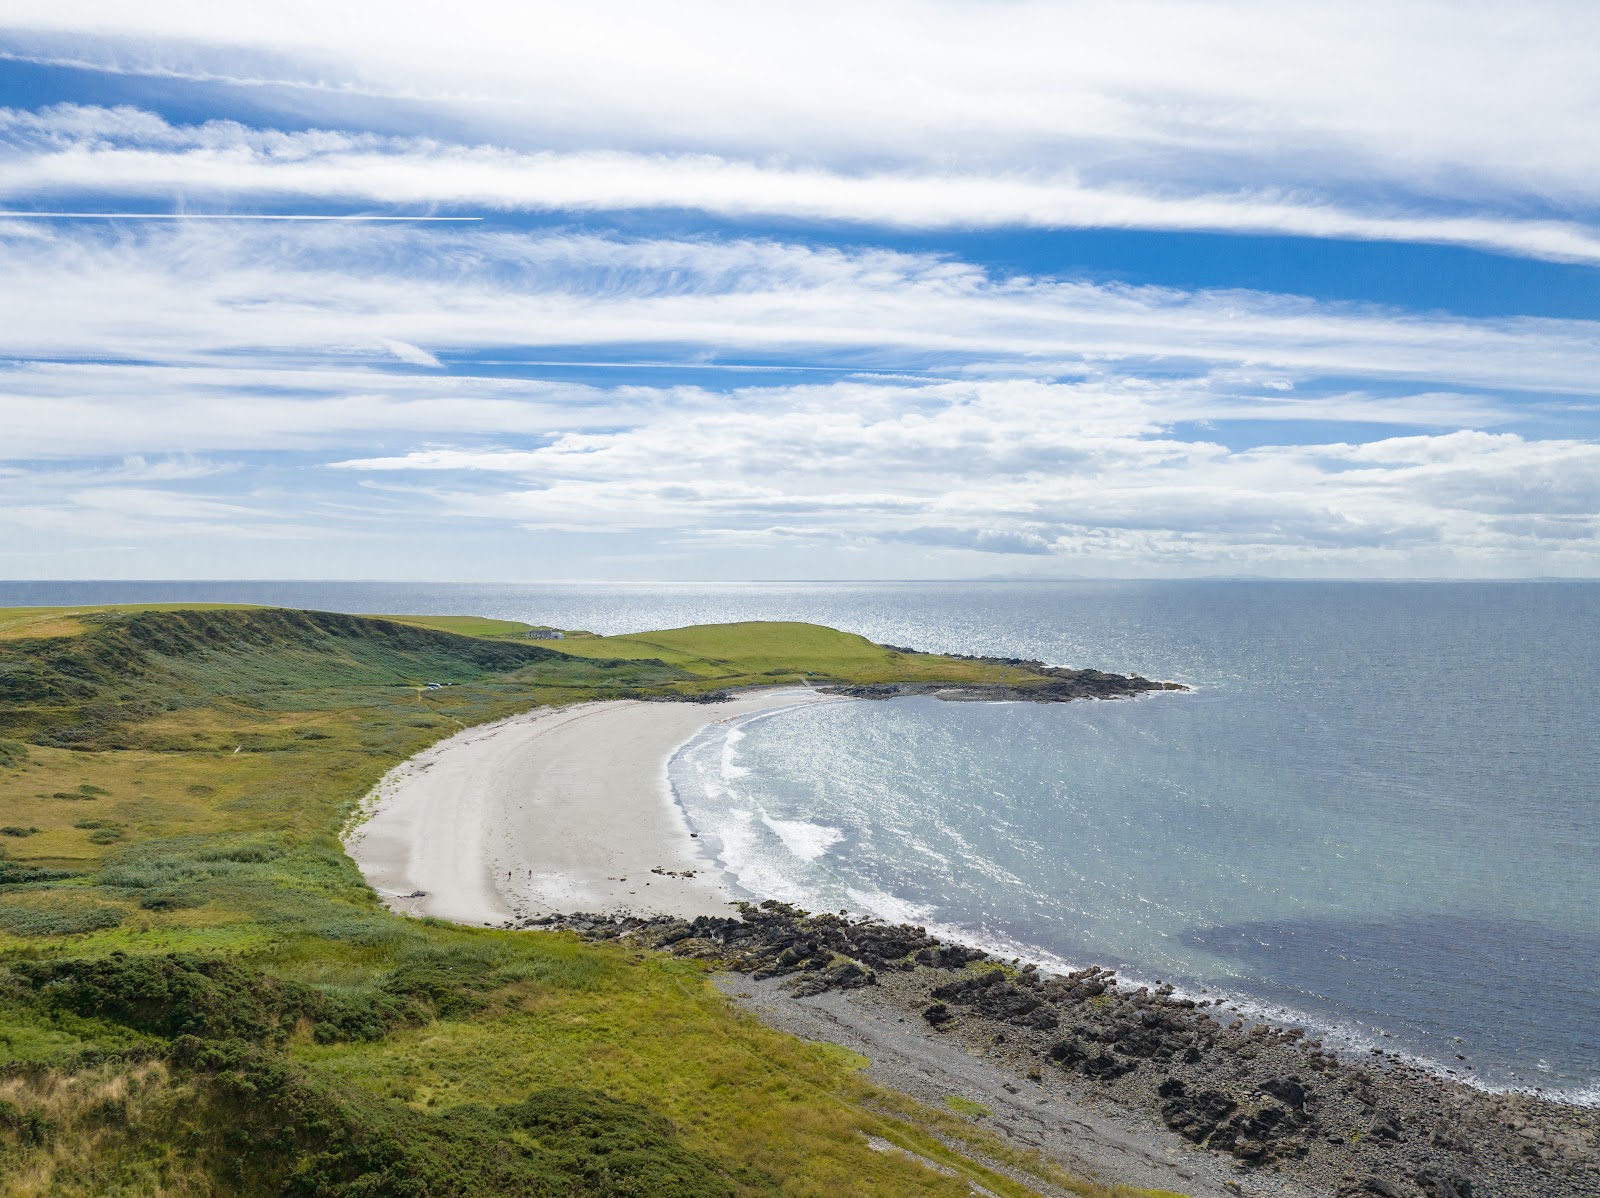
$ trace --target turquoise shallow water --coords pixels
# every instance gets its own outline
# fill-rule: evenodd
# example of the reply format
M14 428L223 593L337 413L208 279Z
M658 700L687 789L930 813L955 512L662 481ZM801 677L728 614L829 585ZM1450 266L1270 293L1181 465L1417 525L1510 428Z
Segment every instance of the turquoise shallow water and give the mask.
M676 758L671 774L690 816L750 891L940 925L1014 953L1075 963L1100 962L1287 1013L1359 1044L1374 1040L1492 1084L1536 1086L1593 1102L1600 1090L1600 584L1157 583L795 584L479 587L220 584L6 584L0 603L149 598L239 598L345 610L473 611L612 632L743 617L812 619L921 648L1008 654L1179 679L1195 693L1063 706L950 704L924 699L814 706L710 732Z

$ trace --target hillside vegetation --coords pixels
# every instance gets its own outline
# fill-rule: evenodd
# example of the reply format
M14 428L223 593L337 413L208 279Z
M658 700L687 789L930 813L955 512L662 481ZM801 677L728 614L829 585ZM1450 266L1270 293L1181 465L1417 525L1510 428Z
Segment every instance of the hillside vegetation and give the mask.
M337 835L356 803L388 768L453 730L540 704L682 689L774 671L839 677L886 668L882 653L859 639L805 626L739 626L724 643L713 630L582 641L582 656L501 637L469 637L393 621L272 609L75 611L73 632L0 641L0 1192L9 1195L728 1195L968 1195L974 1182L1001 1196L1051 1189L1100 1194L996 1143L966 1118L923 1109L864 1081L850 1053L776 1034L729 1007L696 964L612 944L583 944L564 934L471 929L388 914L343 852ZM872 1151L868 1135L913 1153Z
M690 627L643 634L574 639L560 642L561 652L593 658L652 659L668 664L721 687L772 684L776 682L839 682L861 685L890 682L1019 683L1038 680L1038 675L1018 667L933 654L909 653L876 644L864 637L813 624L790 622L748 622Z
M373 615L364 617L454 633L459 635L495 639L527 639L535 627L524 622L473 616L443 615Z
M248 609L255 605L223 603L190 603L186 604L133 604L86 607L26 607L0 608L0 641L48 638L81 635L101 621L113 615L126 615L152 611L203 611Z

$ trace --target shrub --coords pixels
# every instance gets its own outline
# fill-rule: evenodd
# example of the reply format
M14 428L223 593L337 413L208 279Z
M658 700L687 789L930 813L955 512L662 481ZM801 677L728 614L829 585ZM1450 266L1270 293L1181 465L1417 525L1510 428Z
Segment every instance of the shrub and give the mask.
M28 750L26 745L17 741L5 739L0 739L0 768L18 768L28 760Z
M204 849L195 854L196 859L203 862L264 863L284 856L284 850L279 846L269 842L250 841Z
M15 935L28 936L73 935L117 927L126 916L123 908L102 904L80 903L64 906L57 903L47 906L16 902L0 903L0 928Z
M11 1102L0 1099L0 1129L15 1135L23 1145L38 1146L49 1142L55 1130L52 1121L41 1112L36 1110L21 1111Z
M20 838L32 836L38 834L40 830L36 827L25 827L14 825L0 826L0 835Z
M481 960L465 961L442 953L403 964L393 971L383 984L384 991L392 995L424 1001L442 1018L461 1018L480 1009L485 1003L474 991L486 990L490 984L485 978L489 967Z
M186 1036L174 1044L173 1061L202 1078L202 1091L215 1108L207 1122L226 1128L211 1163L228 1189L341 1198L470 1198L508 1193L531 1198L732 1198L735 1189L717 1167L682 1146L671 1123L642 1107L589 1091L569 1087L537 1092L521 1103L496 1108L465 1104L434 1116L317 1078L284 1057L233 1042L209 1043ZM750 1195L777 1191L748 1176L742 1189Z
M279 1037L319 996L308 986L283 982L230 961L173 954L135 957L118 952L103 958L16 963L12 971L39 992L50 1006L82 1015L101 1017L168 1038L184 1035L260 1041Z
M50 798L63 798L71 803L83 803L110 794L109 790L103 790L99 787L93 787L86 782L75 790L59 790Z
M672 1123L642 1107L606 1095L565 1086L538 1091L522 1103L500 1109L507 1121L534 1137L559 1172L580 1180L596 1194L633 1195L721 1196L733 1193L731 1188L708 1163L679 1145Z
M181 954L135 957L116 951L105 958L16 963L12 972L54 1008L107 1019L157 1036L272 1043L281 1040L295 1023L309 1020L319 1041L376 1040L398 1027L426 1022L435 996L380 989L331 994L302 983L282 980L227 959ZM148 909L188 905L187 895L155 891L140 903Z
M53 881L74 876L70 871L52 868L29 866L0 858L0 886L9 886Z

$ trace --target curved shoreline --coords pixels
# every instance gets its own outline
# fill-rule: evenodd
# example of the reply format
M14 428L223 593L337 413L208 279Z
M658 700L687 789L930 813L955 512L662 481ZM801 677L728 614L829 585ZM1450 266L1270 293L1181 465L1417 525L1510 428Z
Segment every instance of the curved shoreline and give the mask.
M737 903L765 899L741 886L688 824L687 814L668 777L669 766L690 743L711 727L765 718L787 709L819 702L861 701L866 695L788 686L739 693L719 703L619 700L538 709L463 730L393 768L364 799L345 836L346 849L391 911L482 926L514 926L568 916L680 917L731 916ZM1451 1070L1445 1061L1388 1046L1368 1034L1245 994L1212 987L1191 991L1180 984L1175 993L1255 1023L1307 1027L1354 1061L1378 1051L1449 1083L1492 1096L1516 1095L1580 1109L1600 1109L1592 1088L1566 1090L1488 1081ZM1085 966L1009 940L989 940L958 927L929 924L932 933L1005 959L1018 956L1062 974ZM1159 687L1128 698L1193 691ZM1123 970L1126 984L1148 984L1136 970Z
M537 710L465 730L436 744L387 773L363 802L345 838L347 849L373 887L396 912L486 926L578 910L610 914L699 916L725 914L739 897L690 828L667 780L667 763L680 747L710 725L766 711L835 699L805 687L743 693L719 704L617 700Z
M624 937L720 962L737 973L727 988L779 1028L868 1050L881 1081L933 1102L953 1092L1025 1122L1061 1120L1060 1131L1032 1142L1079 1172L1217 1198L1240 1193L1302 1198L1334 1193L1466 1198L1458 1182L1473 1177L1497 1198L1600 1195L1596 1113L1525 1095L1493 1095L1385 1056L1343 1061L1299 1033L1249 1026L1209 1003L1117 983L1098 969L1056 980L1022 972L1052 1005L1048 1028L971 989L961 966L975 954L947 940L928 963L824 944L827 937L927 936L926 931L824 917L824 935L787 927L733 908L738 895L688 825L666 771L677 751L708 727L831 697L815 690L750 691L717 705L629 700L543 709L463 731L391 770L364 801L345 843L369 881L393 910L483 926L568 928L593 938ZM1112 1003L1079 1005L1054 991L1086 975ZM1195 1112L1220 1104L1232 1113L1214 1129ZM1271 1097L1280 1092L1311 1096L1299 1107ZM1041 1005L1022 987L1030 1015Z

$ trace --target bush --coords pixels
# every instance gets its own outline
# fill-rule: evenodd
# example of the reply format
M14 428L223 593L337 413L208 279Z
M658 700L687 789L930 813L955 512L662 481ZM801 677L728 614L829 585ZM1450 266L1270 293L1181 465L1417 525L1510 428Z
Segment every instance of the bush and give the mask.
M54 881L73 876L72 871L50 868L29 866L0 858L0 886L7 886Z
M642 1195L718 1196L732 1194L732 1189L710 1165L678 1144L672 1123L641 1106L611 1098L605 1094L566 1087L538 1091L522 1103L500 1109L506 1120L534 1137L559 1172L580 1179L593 1193L611 1195Z
M319 993L299 983L285 983L230 961L174 954L132 957L117 951L104 958L15 963L12 971L36 990L51 1007L87 1016L97 1016L167 1038L188 1035L204 1038L258 1041L280 1038L297 1019L318 1005Z
M396 1028L426 1022L433 1010L465 1011L470 1003L451 1002L435 991L364 990L331 994L302 983L282 980L227 959L180 954L135 957L116 951L105 958L16 963L12 971L52 1008L109 1020L161 1037L270 1044L282 1040L299 1020L308 1020L320 1041L377 1040ZM140 902L147 910L190 905L188 895L155 890Z
M537 1092L521 1103L499 1108L467 1105L429 1116L392 1101L315 1078L286 1058L233 1042L210 1043L186 1036L174 1044L172 1060L202 1078L202 1091L214 1107L206 1122L225 1128L211 1165L225 1183L223 1187L323 1198L465 1198L497 1194L545 1198L731 1198L735 1190L719 1169L681 1145L672 1124L644 1108L589 1091L569 1087ZM762 1179L746 1178L746 1193L760 1193Z
M71 803L89 803L102 795L109 795L109 790L102 790L86 782L75 790L59 790L50 798L63 798Z
M38 834L40 830L36 827L24 827L13 825L0 826L0 835L20 838L32 836Z
M442 1018L461 1018L482 1008L485 1002L474 992L486 989L491 983L485 979L490 967L480 959L465 959L449 954L437 954L404 964L393 970L383 984L384 991L394 996L424 1001Z
M0 739L0 768L18 768L28 760L28 750L26 745L17 741L5 739Z
M0 928L15 935L26 936L72 935L112 928L121 924L126 914L122 908L103 904L81 903L65 906L56 903L48 906L17 902L0 903Z
M37 1110L21 1111L11 1102L0 1099L0 1130L14 1134L23 1145L38 1146L49 1142L55 1130L53 1122Z
M223 862L257 864L272 861L284 856L284 849L270 842L250 841L205 849L195 854L197 860L205 862Z

